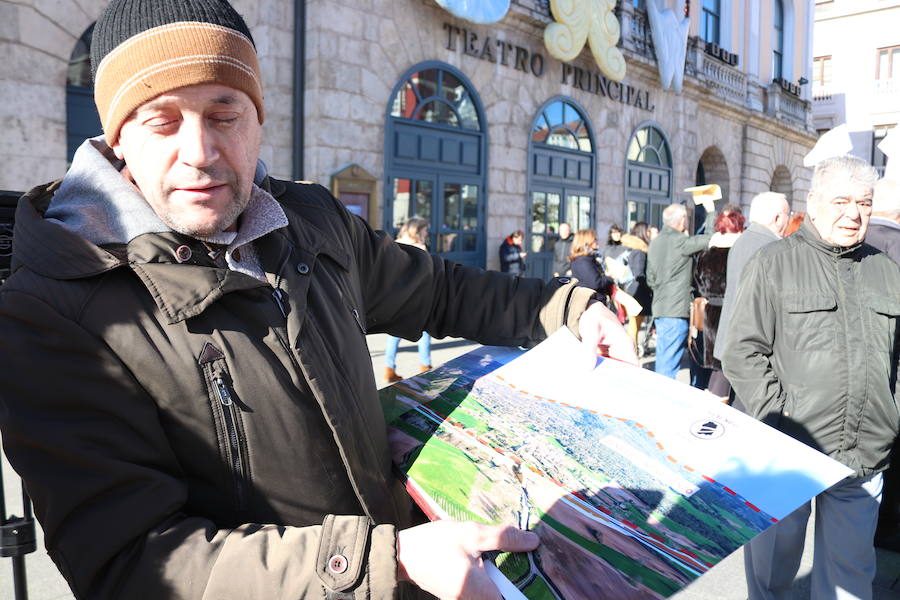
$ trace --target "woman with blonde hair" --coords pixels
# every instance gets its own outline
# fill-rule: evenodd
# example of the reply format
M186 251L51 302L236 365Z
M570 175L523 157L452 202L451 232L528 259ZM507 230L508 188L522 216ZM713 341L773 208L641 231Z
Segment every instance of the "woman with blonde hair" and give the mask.
M413 216L401 227L396 238L397 243L413 246L427 252L427 246L429 221L421 217ZM400 338L393 336L389 336L385 349L385 380L389 383L393 383L404 378L396 372L396 359ZM431 337L427 332L423 332L418 342L418 349L420 365L420 372L425 372L431 369L431 357L430 353Z

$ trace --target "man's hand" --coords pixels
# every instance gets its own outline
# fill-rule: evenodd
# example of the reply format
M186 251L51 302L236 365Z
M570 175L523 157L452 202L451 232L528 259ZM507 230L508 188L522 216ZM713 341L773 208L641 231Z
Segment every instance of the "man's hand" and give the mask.
M639 365L634 342L619 322L617 316L601 303L597 301L583 313L579 321L579 334L584 345L592 357L605 356L635 365Z
M398 535L398 553L399 579L410 581L442 600L501 600L501 595L484 569L481 557L482 552L493 550L519 552L532 550L538 546L538 536L531 532L523 531L511 526L490 526L471 522L437 521L400 531Z

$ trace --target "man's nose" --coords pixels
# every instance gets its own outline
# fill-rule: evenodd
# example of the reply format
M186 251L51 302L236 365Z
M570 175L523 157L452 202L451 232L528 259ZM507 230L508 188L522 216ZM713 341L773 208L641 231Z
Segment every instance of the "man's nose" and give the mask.
M848 202L844 212L845 216L846 216L854 220L859 220L861 212L859 206L856 201L850 200L852 201Z
M183 163L197 168L201 168L215 163L219 157L219 152L217 148L215 134L211 132L205 122L199 119L185 119L180 126L178 134L179 138L179 160Z

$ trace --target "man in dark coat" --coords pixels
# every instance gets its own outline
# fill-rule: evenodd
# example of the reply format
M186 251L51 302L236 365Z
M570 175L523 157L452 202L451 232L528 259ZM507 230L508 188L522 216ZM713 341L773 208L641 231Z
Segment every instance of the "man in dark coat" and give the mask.
M873 543L882 489L882 478L900 423L895 395L900 353L900 298L900 266L864 242L872 206L872 189L878 175L868 163L855 157L843 156L821 161L813 174L808 200L809 215L796 233L762 248L747 262L739 288L722 362L726 376L749 414L851 468L855 473L816 496L815 557L811 577L811 598L870 599L877 564ZM812 504L808 502L745 545L745 567L750 600L770 600L790 598L802 552Z
M873 210L866 242L882 251L900 265L900 183L891 179L883 179L876 183L873 198ZM876 546L900 552L900 443L897 443L892 453L892 465L885 474L885 487L875 539Z
M569 257L571 250L574 235L571 230L569 223L564 222L559 225L559 237L554 246L554 254L552 270L553 276L557 277L566 275L570 269L570 264Z
M876 183L873 198L873 206L869 229L866 238L866 242L884 252L900 265L900 182L890 179L882 179Z
M226 0L113 0L95 24L92 43L95 95L105 136L84 142L64 180L32 189L17 205L13 273L0 291L0 422L6 455L23 478L44 531L47 550L79 599L297 598L394 599L415 585L440 597L498 597L483 567L480 553L496 548L527 549L538 543L535 535L512 528L444 522L414 526L411 502L392 473L390 449L364 334L372 331L414 338L422 331L508 345L538 341L563 324L575 329L594 350L611 343L636 363L630 338L600 302L589 307L593 293L566 281L524 280L455 264L393 241L350 213L320 185L274 180L259 161L265 115L259 60L247 25Z
M731 317L742 273L747 262L760 248L779 239L783 236L789 222L789 207L784 194L769 191L758 194L751 202L749 214L750 225L738 238L728 254L726 270L726 284L722 310L712 356L721 361L729 330Z
M650 242L647 259L647 283L653 291L652 308L657 335L655 371L672 379L676 378L686 346L691 297L692 256L708 247L712 233L689 236L687 232L687 215L685 205L673 204L663 210L663 232ZM706 199L704 206L706 213L706 231L712 232L716 216L713 201Z

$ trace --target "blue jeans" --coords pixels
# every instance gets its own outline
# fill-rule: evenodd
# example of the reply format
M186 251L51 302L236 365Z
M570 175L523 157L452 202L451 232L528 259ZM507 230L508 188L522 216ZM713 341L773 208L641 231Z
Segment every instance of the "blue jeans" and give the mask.
M689 325L687 318L657 317L654 321L657 334L655 372L671 378L675 379L679 369L685 349Z
M418 342L419 363L424 366L431 366L431 336L426 332L422 332L422 335ZM396 368L396 357L401 337L388 336L385 352L386 367Z

